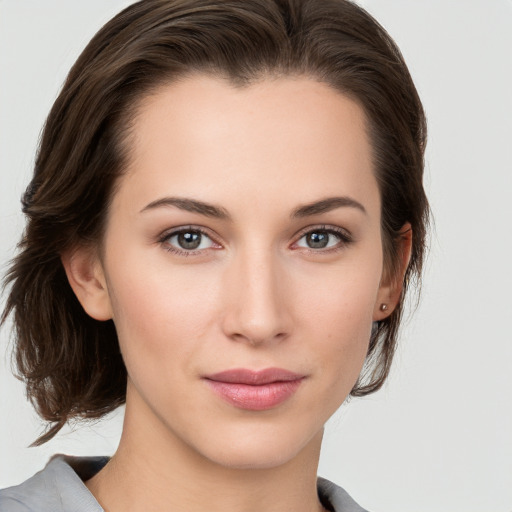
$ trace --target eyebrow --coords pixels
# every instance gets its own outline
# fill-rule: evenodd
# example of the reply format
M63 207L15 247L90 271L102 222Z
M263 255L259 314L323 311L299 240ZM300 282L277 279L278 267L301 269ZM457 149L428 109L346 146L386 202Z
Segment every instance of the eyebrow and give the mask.
M296 208L291 215L292 218L301 218L315 215L328 212L338 208L345 207L355 208L361 211L365 214L367 214L366 210L363 205L351 197L345 196L338 196L336 197L332 197L313 202Z
M165 197L154 201L145 206L140 213L162 207L176 207L182 210L200 214L208 217L226 220L231 220L231 216L225 208L201 201L187 198L171 197ZM328 212L338 208L345 207L355 208L366 214L366 210L363 205L354 199L347 196L339 196L324 199L300 206L293 210L291 214L291 218L302 218Z
M200 214L209 217L228 220L231 219L230 214L223 208L201 201L185 198L169 197L165 197L154 201L145 206L140 213L160 207L167 207L172 206L187 211Z

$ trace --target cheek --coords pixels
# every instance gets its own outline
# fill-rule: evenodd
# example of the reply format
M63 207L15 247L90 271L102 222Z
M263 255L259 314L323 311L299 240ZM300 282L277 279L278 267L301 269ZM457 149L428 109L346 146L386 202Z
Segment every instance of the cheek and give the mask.
M127 254L122 263L112 270L110 278L112 284L110 288L114 319L123 355L135 361L149 358L160 362L164 360L169 364L181 358L190 356L196 347L193 341L202 339L216 316L211 290L213 283L202 280L192 272L170 266L154 265L147 257L145 266L137 265L137 258L130 259Z
M332 374L334 380L338 382L343 387L348 380L352 386L359 373L367 352L371 331L373 308L369 306L368 297L360 295L356 298L353 294L349 300L334 300L330 301L324 296L318 312L313 312L312 317L315 319L310 322L310 331L317 334L313 355L317 360L318 365L325 371Z
M311 352L311 356L322 370L328 373L332 380L332 384L342 389L351 388L358 376L365 359L371 334L374 307L379 289L381 270L378 257L373 265L365 265L362 259L358 264L348 265L326 275L321 279L309 279L297 294L299 298L299 311L297 315L297 330L304 333L308 340L314 340Z
M361 328L366 331L371 326L375 302L378 294L381 274L380 258L375 258L375 262L365 262L362 258L333 268L329 268L322 272L312 273L304 273L300 286L296 286L296 294L299 306L302 311L301 317L310 319L317 327L330 331L334 334L342 332L348 333Z

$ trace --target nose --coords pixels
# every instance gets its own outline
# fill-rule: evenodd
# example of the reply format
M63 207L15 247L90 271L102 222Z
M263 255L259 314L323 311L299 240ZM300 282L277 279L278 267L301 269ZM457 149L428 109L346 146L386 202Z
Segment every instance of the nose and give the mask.
M226 299L224 303L223 326L224 333L231 339L239 341L244 341L254 346L283 340L290 335L292 326L291 311L290 304L292 299L287 282L289 281L283 263L278 256L264 251L249 255L245 252L240 254L230 264L225 281L226 286L224 291Z

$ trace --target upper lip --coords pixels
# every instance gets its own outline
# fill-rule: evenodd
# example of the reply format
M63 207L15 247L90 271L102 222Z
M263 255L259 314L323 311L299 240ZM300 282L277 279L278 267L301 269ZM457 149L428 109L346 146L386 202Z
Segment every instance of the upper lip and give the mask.
M304 378L304 375L279 368L268 368L261 370L254 370L239 368L222 371L214 374L205 376L206 379L219 382L244 384L251 385L263 385L275 382L282 382L298 380Z

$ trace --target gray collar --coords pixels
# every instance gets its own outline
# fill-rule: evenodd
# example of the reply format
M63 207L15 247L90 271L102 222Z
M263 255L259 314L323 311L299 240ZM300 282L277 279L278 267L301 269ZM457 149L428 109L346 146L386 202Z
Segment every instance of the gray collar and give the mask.
M105 512L83 483L102 469L108 461L110 457L78 457L59 454L52 457L45 468L23 483L0 491L0 511L5 512L24 512L28 511L47 512ZM356 503L344 489L323 478L318 477L318 495L324 506L333 512L367 512Z

